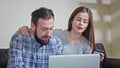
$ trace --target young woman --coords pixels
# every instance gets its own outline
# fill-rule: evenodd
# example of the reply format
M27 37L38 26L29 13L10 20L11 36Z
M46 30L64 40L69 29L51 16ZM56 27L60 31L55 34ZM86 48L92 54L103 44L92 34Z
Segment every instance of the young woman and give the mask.
M75 9L71 15L68 22L68 26L67 30L62 31L62 30L58 33L55 32L57 31L53 32L59 36L62 41L63 45L63 54L69 54L67 55L76 54L90 54L94 53L96 49L95 45L94 32L93 20L92 13L90 9L86 7L79 7ZM28 36L29 28L26 26L22 26L24 27L19 28L19 32L20 32L24 35ZM104 55L105 54L101 53L100 54L101 58L100 56L101 62L104 58Z

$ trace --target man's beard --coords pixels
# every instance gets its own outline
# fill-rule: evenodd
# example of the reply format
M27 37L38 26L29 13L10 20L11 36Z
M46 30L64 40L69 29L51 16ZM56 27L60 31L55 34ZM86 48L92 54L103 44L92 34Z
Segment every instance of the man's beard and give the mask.
M35 31L34 36L36 41L40 44L41 44L41 46L48 44L49 40L47 41L44 40L39 38L37 35L37 29L35 29ZM41 38L45 38L49 36L44 36Z

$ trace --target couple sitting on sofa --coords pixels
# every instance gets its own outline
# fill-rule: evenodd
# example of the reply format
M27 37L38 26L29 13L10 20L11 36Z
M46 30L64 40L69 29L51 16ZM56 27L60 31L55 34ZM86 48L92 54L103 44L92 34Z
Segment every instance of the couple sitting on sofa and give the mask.
M8 65L11 67L17 66L18 67L24 66L24 64L24 63L28 64L26 65L25 66L32 67L32 66L41 67L47 68L48 66L48 55L52 55L67 54L91 54L96 52L94 36L94 31L92 15L91 11L88 8L84 7L78 7L72 14L70 17L68 24L68 29L64 31L59 30L60 33L56 34L58 36L55 36L52 32L54 25L53 26L54 19L54 15L51 11L51 10L45 8L41 8L37 10L35 10L32 14L31 25L31 29L26 29L28 27L23 27L15 34L13 36L10 42L10 52L9 57L10 57ZM30 62L27 60L29 59L32 61L34 56L33 53L39 58L33 62ZM104 58L104 54L101 52L99 52L100 56L100 60L101 62ZM24 36L18 32L24 33L22 34L26 35L25 34L29 34L29 37L25 36ZM62 53L61 43L60 38L62 41L63 51ZM24 61L22 61L22 57L19 56L23 56ZM39 59L43 61L44 62L39 62ZM41 63L39 64L34 64L35 61L35 63ZM42 45L40 46L35 46L37 45ZM15 61L15 64L11 64L14 63ZM48 12L43 12L46 11ZM26 30L24 30L25 28ZM25 31L25 33L23 32ZM46 15L43 15L44 14ZM27 32L29 33L26 33ZM16 57L17 56L19 57Z

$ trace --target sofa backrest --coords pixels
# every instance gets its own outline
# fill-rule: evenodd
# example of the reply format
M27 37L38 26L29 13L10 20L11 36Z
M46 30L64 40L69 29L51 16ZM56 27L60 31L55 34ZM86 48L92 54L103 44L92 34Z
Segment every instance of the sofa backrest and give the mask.
M7 68L8 56L8 50L10 49L0 49L0 68Z

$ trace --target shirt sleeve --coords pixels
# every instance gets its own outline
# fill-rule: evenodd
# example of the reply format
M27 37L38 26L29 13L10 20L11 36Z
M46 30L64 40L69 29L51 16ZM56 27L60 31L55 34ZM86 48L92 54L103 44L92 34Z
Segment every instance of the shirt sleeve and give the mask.
M63 50L62 46L62 42L60 38L54 34L51 36L51 42L53 45L52 44L53 50L54 53L55 51L55 55L61 55Z
M13 35L10 41L9 47L10 45L9 51L9 55L8 66L6 67L11 68L23 68L24 62L23 64L22 57L22 36L19 34L17 33Z
M61 55L63 53L63 49L61 40L58 38L57 43L57 49L58 47L57 55Z

